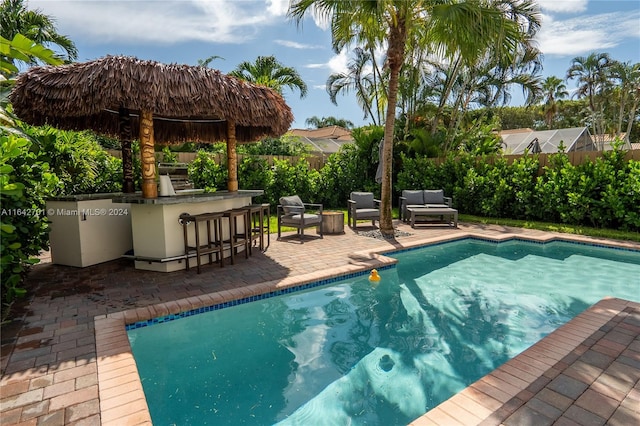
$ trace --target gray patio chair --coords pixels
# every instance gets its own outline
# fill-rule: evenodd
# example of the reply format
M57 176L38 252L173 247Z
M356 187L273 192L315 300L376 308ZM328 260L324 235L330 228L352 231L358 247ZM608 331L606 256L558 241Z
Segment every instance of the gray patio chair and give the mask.
M374 194L371 192L351 192L348 202L348 223L354 230L357 229L357 220L365 220L369 219L372 220L372 225L375 225L375 220L379 220L380 216L380 200L374 199Z
M280 197L277 209L277 225L278 239L281 239L281 226L295 227L299 236L302 241L304 235L304 229L313 226L318 226L320 238L323 238L322 219L322 214L323 208L322 204L312 203L304 203L298 195ZM310 213L306 210L312 210L315 213Z

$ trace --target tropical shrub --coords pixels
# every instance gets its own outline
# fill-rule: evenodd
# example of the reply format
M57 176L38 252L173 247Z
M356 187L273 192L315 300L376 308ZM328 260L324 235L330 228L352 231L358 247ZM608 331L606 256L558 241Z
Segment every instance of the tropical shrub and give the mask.
M255 197L253 201L257 203L270 202L273 198L274 187L272 183L273 179L273 173L267 161L263 159L255 157L245 157L238 167L238 184L240 189L263 189L266 193L260 197Z
M272 183L273 187L269 192L271 198L269 202L273 206L277 205L278 201L281 196L287 196L295 194L299 195L304 202L318 203L321 197L317 190L319 178L319 171L310 168L308 162L301 158L296 164L292 164L288 161L284 160L275 160L273 168L273 179Z
M26 135L7 133L0 135L0 193L1 207L0 242L0 274L2 282L2 303L7 304L26 293L21 285L29 266L39 262L36 257L42 249L48 247L48 226L45 210L45 199L61 190L61 183L54 173L49 169L49 165L39 157L36 150L32 149L34 143Z
M337 153L331 154L325 164L320 171L319 175L318 190L318 201L327 206L337 207L346 205L350 192L356 190L365 190L374 186L374 181L375 175L368 179L365 178L364 164L360 160L358 150L355 145L344 145Z
M207 192L215 192L216 190L226 188L227 177L228 175L226 165L222 164L217 164L211 154L205 151L199 150L193 162L188 165L188 173L190 181L194 184L195 188L199 188L203 189Z
M49 127L32 127L24 125L24 131L34 136L36 143L31 146L43 162L47 162L51 171L60 179L62 186L58 195L68 195L88 193L116 192L122 190L122 161L108 154L99 143L94 134L87 132L62 131Z

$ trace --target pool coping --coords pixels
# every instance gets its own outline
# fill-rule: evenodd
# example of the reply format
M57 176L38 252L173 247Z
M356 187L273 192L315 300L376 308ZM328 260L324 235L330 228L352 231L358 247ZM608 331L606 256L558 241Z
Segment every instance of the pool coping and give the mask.
M299 286L316 281L329 279L395 264L396 260L384 255L397 251L404 251L423 246L470 238L498 242L514 239L544 243L555 241L567 241L613 248L625 248L638 251L638 245L631 242L615 242L574 235L561 235L549 234L536 236L507 233L494 236L466 231L461 231L444 236L417 240L398 250L391 250L387 247L354 252L351 264L329 270L306 274L178 300L94 317L101 424L106 425L151 425L152 421L125 327L129 324L276 291ZM491 417L498 403L500 407L523 391L549 368L573 351L588 337L629 306L640 306L636 303L615 298L602 300L514 358L414 421L411 425L446 424L477 424ZM502 384L504 371L523 362L523 356L526 364L531 364L530 358L538 368L526 375L530 380L519 380L519 386L504 386L498 396L478 391L486 386L493 388ZM546 345L549 341L555 342L551 351ZM470 422L462 421L460 413L464 414ZM457 414L451 418L453 409Z

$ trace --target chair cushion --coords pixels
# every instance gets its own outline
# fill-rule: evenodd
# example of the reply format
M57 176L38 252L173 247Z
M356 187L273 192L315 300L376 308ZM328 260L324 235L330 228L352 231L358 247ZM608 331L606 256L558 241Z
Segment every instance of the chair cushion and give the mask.
M351 192L350 199L356 203L356 209L367 208L375 208L374 203L374 194L371 192Z
M282 206L285 214L298 214L304 212L305 208L303 202L297 194L292 196L280 197L279 202Z
M419 190L403 190L402 195L406 200L406 204L411 205L421 205L425 203L423 193L425 191Z
M284 216L281 220L282 223L296 225L301 224L302 220L302 214L289 214L291 215ZM308 225L317 224L322 222L322 218L320 215L304 213L305 226Z
M356 218L368 218L379 217L380 213L379 209L373 209L366 208L362 209L356 209Z
M424 190L424 204L444 204L444 194L443 190Z

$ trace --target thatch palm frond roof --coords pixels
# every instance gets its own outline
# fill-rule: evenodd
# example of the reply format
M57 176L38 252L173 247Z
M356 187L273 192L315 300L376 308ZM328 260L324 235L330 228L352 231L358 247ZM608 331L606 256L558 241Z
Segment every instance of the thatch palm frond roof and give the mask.
M10 97L16 116L33 125L49 124L58 128L72 130L90 129L103 134L114 136L119 134L119 108L127 108L132 115L132 127L138 126L138 115L141 110L151 111L154 116L154 136L157 143L178 143L186 141L216 142L227 139L227 121L234 121L237 142L251 142L266 136L279 136L285 133L293 120L292 112L279 93L266 87L252 84L206 67L162 63L123 56L108 56L93 61L53 67L34 67L19 76Z

